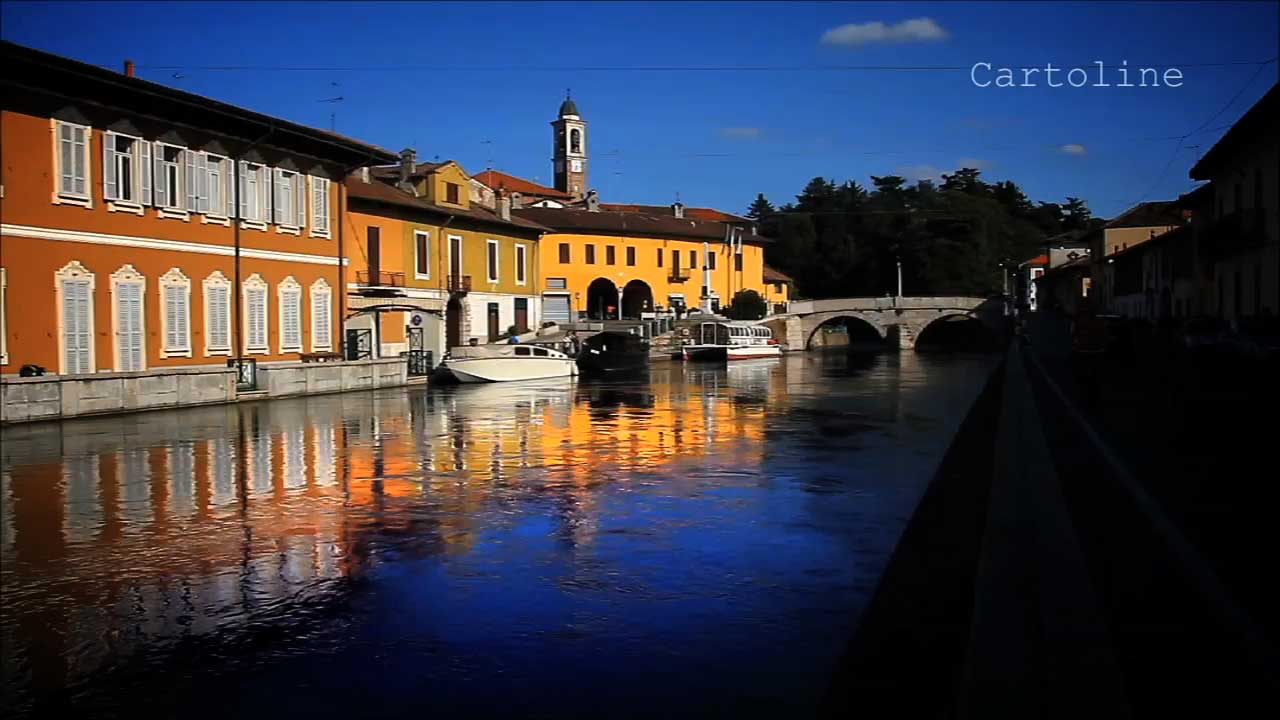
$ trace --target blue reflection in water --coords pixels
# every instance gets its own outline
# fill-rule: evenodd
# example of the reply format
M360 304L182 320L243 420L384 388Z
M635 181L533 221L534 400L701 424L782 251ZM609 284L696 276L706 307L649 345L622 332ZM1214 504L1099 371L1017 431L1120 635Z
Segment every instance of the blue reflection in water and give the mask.
M908 517L956 428L995 362L988 356L879 355L861 359L813 354L719 367L658 363L644 381L489 386L354 394L11 429L4 434L2 539L4 604L0 620L6 703L16 712L46 711L64 700L73 710L220 716L283 714L390 716L416 710L452 710L523 716L572 717L786 713L811 711Z

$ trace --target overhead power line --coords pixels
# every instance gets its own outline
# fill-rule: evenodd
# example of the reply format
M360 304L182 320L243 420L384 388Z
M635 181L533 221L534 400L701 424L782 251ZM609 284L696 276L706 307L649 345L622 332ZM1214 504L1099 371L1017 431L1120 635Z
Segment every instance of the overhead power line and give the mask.
M749 72L951 72L972 70L973 65L690 65L602 65L598 66L550 65L461 65L447 66L423 64L343 66L261 65L151 65L141 64L136 69L162 71L257 72L390 72L443 71L452 73L465 72ZM1127 68L1195 68L1263 65L1275 62L1276 58L1259 61L1227 61L1200 63L1167 62L1153 63L1130 63ZM993 64L999 67L1016 70L1042 69L1047 65ZM1093 67L1097 60L1090 60L1082 63L1058 63L1062 69Z

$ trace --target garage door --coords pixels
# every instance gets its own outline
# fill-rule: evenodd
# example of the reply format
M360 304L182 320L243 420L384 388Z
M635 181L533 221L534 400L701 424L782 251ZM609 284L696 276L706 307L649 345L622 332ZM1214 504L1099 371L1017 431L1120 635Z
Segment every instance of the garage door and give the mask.
M543 322L569 323L571 319L571 311L570 296L566 295L543 295Z

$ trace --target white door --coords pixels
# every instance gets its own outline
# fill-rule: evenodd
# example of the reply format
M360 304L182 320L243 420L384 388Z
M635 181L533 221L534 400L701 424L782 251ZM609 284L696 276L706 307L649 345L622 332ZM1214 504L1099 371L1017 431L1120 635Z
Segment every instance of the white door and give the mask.
M91 365L91 344L93 340L91 332L91 298L90 283L86 280L68 280L63 283L63 321L65 368L66 374L92 373L94 369Z
M143 286L139 283L120 283L116 286L117 300L117 322L116 327L118 352L117 371L137 371L145 369L142 296Z

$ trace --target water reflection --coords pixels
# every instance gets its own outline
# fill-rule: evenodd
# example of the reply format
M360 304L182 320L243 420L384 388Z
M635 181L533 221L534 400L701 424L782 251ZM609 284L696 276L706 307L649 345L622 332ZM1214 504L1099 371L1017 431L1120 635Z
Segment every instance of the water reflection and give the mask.
M210 408L6 430L0 481L0 542L4 597L0 627L6 703L27 711L60 696L84 707L128 708L136 696L162 687L174 703L193 701L208 673L233 676L236 693L218 699L261 715L265 708L329 710L355 700L321 693L301 698L288 693L317 671L359 678L381 667L377 682L404 689L450 688L447 706L483 708L494 693L521 692L541 712L565 705L554 689L655 710L688 693L801 706L810 703L952 432L992 365L992 359L883 355L859 361L816 355L715 366L656 365L644 381L499 385L359 394ZM405 698L404 708L431 702Z

